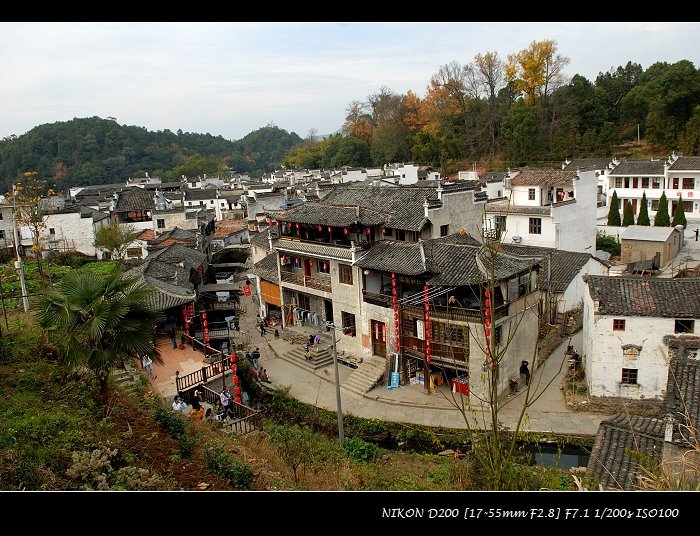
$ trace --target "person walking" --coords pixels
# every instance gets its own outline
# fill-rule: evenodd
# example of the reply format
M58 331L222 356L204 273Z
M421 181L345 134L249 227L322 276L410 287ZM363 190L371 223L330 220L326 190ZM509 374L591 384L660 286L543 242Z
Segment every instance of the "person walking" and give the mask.
M259 328L260 330L261 336L264 336L266 332L266 329L265 324L263 320L261 320L259 324Z
M700 228L696 228L695 231L695 241L698 241L698 237L700 233Z
M142 357L142 365L145 371L147 372L149 379L155 379L158 377L153 375L152 364L153 362L151 358L147 355Z
M259 365L258 361L260 357L260 352L258 347L257 346L253 352L252 351L251 357L253 365L256 371L257 371Z
M530 381L529 361L522 361L521 364L520 368L520 372L521 376L524 376L525 381L525 385L528 386Z

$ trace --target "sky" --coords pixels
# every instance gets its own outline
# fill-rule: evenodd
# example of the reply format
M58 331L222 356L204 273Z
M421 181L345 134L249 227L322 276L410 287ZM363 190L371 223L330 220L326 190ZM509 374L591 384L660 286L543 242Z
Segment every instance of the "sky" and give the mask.
M19 23L0 23L0 138L23 134L37 125L91 116L112 117L120 124L141 126L153 131L164 130L207 133L234 140L270 123L303 137L313 128L321 135L337 131L342 125L349 102L364 99L385 85L398 94L411 90L422 98L431 77L441 66L454 61L469 63L477 53L497 51L502 59L529 46L530 42L551 39L557 41L559 53L570 58L567 75L581 74L593 82L600 73L632 61L646 68L658 61L673 63L685 58L700 68L700 23L643 22L442 23Z

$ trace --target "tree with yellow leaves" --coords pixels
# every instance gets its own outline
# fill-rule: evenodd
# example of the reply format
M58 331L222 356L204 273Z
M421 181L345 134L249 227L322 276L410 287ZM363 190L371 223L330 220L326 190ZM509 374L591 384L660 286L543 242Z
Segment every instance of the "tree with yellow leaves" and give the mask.
M547 99L556 89L566 84L567 80L562 70L570 63L570 59L557 53L557 43L553 40L544 40L542 41L533 41L529 47L509 56L504 71L506 80L512 84L516 92L524 94L526 104L531 105L539 102L544 107Z
M38 270L40 277L43 277L43 273L41 261L42 256L40 238L47 224L44 218L46 211L42 202L42 197L46 189L46 186L43 180L38 179L37 172L33 171L27 171L22 174L21 179L14 187L13 192L15 207L15 215L17 223L28 228L32 236L32 251L37 261Z

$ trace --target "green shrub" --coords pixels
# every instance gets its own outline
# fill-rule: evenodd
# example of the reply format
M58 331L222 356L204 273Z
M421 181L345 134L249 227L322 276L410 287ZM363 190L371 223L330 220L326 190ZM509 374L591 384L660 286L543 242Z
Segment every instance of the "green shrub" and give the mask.
M207 470L215 474L228 481L235 489L244 490L249 490L253 482L254 476L253 468L244 460L227 452L223 447L215 445L207 445L204 450L204 456Z
M345 440L344 445L344 449L347 456L352 459L359 462L374 462L378 456L378 449L374 444L366 442L358 437L350 437Z
M166 431L175 439L177 439L181 436L186 434L186 429L185 422L181 414L181 413L173 411L173 410L164 406L160 406L156 409L155 418Z
M597 232L596 239L596 249L608 252L613 256L619 256L621 252L621 246L619 241L616 236L607 235L601 232Z

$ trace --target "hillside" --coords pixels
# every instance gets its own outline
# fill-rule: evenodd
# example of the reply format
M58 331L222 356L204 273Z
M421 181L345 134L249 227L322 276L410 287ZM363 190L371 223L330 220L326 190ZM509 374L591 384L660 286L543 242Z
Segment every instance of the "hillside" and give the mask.
M71 186L123 182L129 177L142 176L146 173L169 180L175 179L184 173L215 173L229 167L238 172L258 174L275 169L289 150L303 142L296 133L291 133L274 126L263 127L236 141L227 140L220 136L167 130L154 132L138 126L121 125L112 120L91 117L37 126L21 136L14 136L0 140L0 192L10 191L12 183L21 172L37 171L41 179L62 191Z

